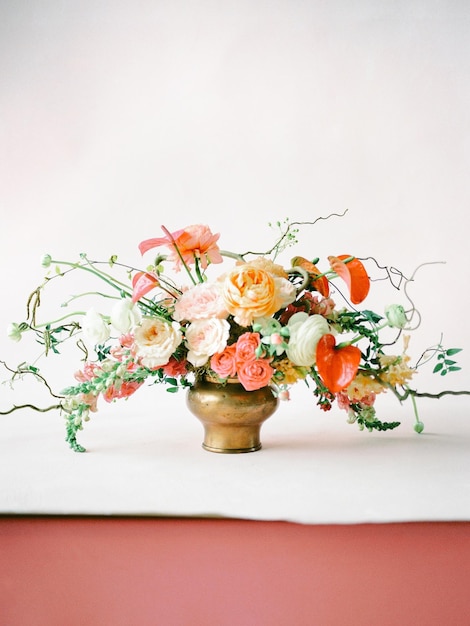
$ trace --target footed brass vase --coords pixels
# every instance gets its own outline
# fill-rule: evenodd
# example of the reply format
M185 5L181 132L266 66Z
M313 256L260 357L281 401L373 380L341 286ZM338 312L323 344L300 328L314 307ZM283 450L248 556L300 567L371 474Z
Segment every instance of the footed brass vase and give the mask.
M258 451L261 447L260 432L262 423L276 411L279 401L273 394L270 388L266 387L253 391L247 391L236 379L230 379L225 383L220 383L212 379L206 378L195 382L188 392L187 397L187 405L189 409L201 422L204 428L204 440L202 445L205 450L220 453L242 453Z

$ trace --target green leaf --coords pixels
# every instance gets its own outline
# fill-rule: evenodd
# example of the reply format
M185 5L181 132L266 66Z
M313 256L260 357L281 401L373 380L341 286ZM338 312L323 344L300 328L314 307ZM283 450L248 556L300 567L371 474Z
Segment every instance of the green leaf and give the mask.
M433 373L436 373L443 369L443 363L437 363L433 370Z
M446 359L444 361L445 365L454 365L456 362L457 361Z
M169 387L171 388L167 388L167 392L171 393L175 393L178 392L178 387Z
M451 356L456 354L463 350L460 348L454 348L446 350L446 355Z
M448 368L448 371L457 371L462 369L461 367L457 366L452 366Z

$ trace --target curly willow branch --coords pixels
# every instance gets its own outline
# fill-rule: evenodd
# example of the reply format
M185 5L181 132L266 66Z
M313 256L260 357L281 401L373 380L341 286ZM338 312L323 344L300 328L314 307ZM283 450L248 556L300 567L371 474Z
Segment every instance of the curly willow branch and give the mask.
M248 255L269 255L279 248L279 247L287 236L288 236L292 228L296 226L311 225L315 225L317 222L327 220L333 217L343 217L347 213L348 209L344 209L343 213L332 213L327 216L321 216L317 218L313 221L306 221L290 222L288 225L286 230L279 239L269 250L261 252L249 251L239 255L243 258Z
M29 408L42 413L52 410L64 409L61 404L53 405L43 408L41 408L31 404L24 404L22 405L15 405L10 409L6 411L0 411L0 415L7 415L13 413L14 411Z
M442 264L446 263L443 261L435 261L431 262L426 262L419 265L414 271L410 279L406 279L403 291L406 297L410 303L412 308L411 310L410 323L415 313L418 318L418 323L413 327L407 327L406 330L409 331L416 330L420 326L422 317L418 310L416 308L413 301L409 295L407 289L409 283L414 281L414 278L417 272L423 267L429 265Z

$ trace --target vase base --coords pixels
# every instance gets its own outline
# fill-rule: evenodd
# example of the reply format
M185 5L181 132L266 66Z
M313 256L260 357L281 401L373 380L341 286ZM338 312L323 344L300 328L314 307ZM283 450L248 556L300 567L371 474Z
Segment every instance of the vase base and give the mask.
M259 451L262 447L261 443L251 447L243 448L223 448L215 447L202 443L202 446L204 450L215 453L228 454L234 454L247 453L252 452Z

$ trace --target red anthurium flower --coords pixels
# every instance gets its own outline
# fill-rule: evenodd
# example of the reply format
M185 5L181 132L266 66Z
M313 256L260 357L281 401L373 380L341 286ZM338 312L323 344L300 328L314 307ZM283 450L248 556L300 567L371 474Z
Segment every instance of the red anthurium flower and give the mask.
M349 255L342 255L338 256L329 256L330 266L333 271L345 281L349 289L351 302L354 304L360 304L368 295L370 286L370 280L363 264L357 258L353 258ZM344 261L347 259L352 259L346 263Z
M135 303L142 297L157 286L159 285L158 278L154 275L150 273L139 272L134 275L132 280L133 290L132 302Z
M310 277L309 287L317 291L326 298L329 294L329 284L327 279L325 276L321 276L320 270L312 263L306 259L300 256L296 256L291 261L293 267L298 266L307 271ZM317 276L320 276L318 279Z
M358 369L361 357L361 351L355 346L350 345L339 347L336 346L336 341L333 335L326 334L322 336L317 345L316 354L316 363L318 372L324 384L332 393L336 393L347 387L355 377Z

